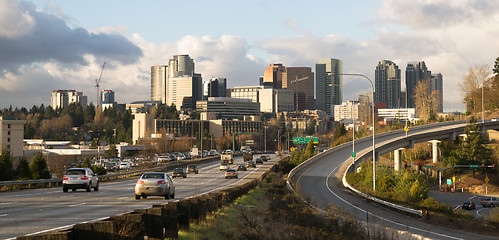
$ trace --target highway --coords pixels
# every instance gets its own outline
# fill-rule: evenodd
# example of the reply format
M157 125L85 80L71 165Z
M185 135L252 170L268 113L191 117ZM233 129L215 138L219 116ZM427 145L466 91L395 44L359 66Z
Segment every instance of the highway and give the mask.
M346 190L341 181L348 164L352 161L351 155L352 149L350 142L349 147L340 149L336 151L328 151L324 153L315 161L298 170L291 181L295 188L308 198L313 205L320 209L325 210L331 204L350 213L355 217L371 226L373 224L415 234L432 239L499 239L490 236L480 235L459 230L431 225L424 222L417 218L398 213L370 203ZM383 136L376 135L376 146L388 143L405 138L405 133L401 131L395 131ZM355 145L357 153L369 152L372 148L372 138L367 141L357 141ZM454 126L440 126L433 129L411 129L409 133L409 139L412 134L428 133L439 130L452 128ZM462 123L455 126L463 126Z
M148 208L155 204L161 204L167 201L174 201L158 197L148 197L147 199L135 200L134 195L134 187L138 177L109 182L101 182L99 191L86 192L85 190L63 193L62 187L6 192L0 192L0 239L14 239L15 237L50 230L64 228L79 223L105 218L139 209ZM188 174L188 178L174 178L176 188L175 199L181 199L229 187L256 178L269 169L279 160L275 155L271 155L271 160L263 164L257 164L257 168L250 168L246 171L240 171L238 179L224 179L224 171L219 171L220 161L215 161L208 163L198 163L199 174ZM234 164L243 163L242 156L234 158ZM254 159L259 156L255 154Z

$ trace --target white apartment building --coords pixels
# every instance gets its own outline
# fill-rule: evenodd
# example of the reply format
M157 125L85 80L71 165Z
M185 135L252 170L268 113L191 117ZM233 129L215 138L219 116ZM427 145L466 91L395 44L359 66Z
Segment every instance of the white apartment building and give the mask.
M275 113L286 112L295 110L294 105L294 91L287 89L275 89L268 86L245 86L243 87L235 87L231 89L231 98L246 99L251 99L251 101L256 103L260 103L260 112Z
M360 103L356 102L349 101L345 102L344 102L340 105L334 105L334 120L336 121L340 121L348 119L351 120L353 119L358 120L359 118L359 111Z
M25 120L16 120L15 118L8 116L0 116L0 148L4 149L9 150L13 157L23 157L23 148L24 128Z
M419 120L415 117L415 108L398 108L393 109L377 109L378 116L384 118L385 121L387 121L395 119L404 119L405 121L406 117L409 121Z
M69 104L77 102L81 104L83 108L84 107L87 106L87 96L84 96L82 92L78 92L75 90L55 90L52 92L51 99L51 106L53 109L60 108L64 108L68 106Z

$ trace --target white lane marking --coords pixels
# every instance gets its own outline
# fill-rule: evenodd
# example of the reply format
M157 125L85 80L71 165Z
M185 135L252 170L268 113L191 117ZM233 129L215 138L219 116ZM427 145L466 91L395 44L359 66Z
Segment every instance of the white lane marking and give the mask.
M456 210L461 206L459 205L455 207L454 210Z
M5 205L14 204L18 202L2 202L4 203L0 203L0 205Z
M4 217L8 215L9 214L1 214L0 217Z
M481 209L476 211L476 214L481 217L484 217L480 214L479 213L480 211L486 209L484 208Z
M117 199L120 199L118 200L128 199L130 197L121 197Z
M79 206L86 205L86 203L81 203L77 204L69 205L69 207L74 207Z
M368 212L348 202L344 199L339 196L334 192L333 192L329 186L328 181L329 177L343 164L340 164L330 172L326 179L326 186L329 191L339 199L345 203L356 209L360 211L379 218L383 220L402 227L413 229L418 231L430 233L434 234L438 236L445 237L452 239L463 239L438 233L427 230L414 227L407 225L402 224L391 220L372 213L373 212Z
M476 197L476 195L475 195L471 197L468 199L470 200Z

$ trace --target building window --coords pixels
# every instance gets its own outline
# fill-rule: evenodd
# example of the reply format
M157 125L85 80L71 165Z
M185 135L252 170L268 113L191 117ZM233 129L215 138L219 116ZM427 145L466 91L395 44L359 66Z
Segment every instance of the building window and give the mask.
M7 142L10 142L10 138L9 139L8 137Z
M10 145L7 145L7 149L10 150Z
M8 128L11 128L11 124L8 124Z
M9 137L11 134L11 132L9 130L8 133Z

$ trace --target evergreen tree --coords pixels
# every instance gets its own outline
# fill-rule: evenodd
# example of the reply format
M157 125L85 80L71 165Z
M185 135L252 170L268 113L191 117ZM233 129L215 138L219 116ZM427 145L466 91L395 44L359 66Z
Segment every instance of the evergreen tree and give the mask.
M41 153L36 153L33 158L31 165L30 163L30 168L33 179L49 179L51 178L51 174L49 170L48 169L47 163L45 159L42 155Z
M488 140L486 136L480 131L480 127L476 124L476 120L472 117L469 122L465 129L466 139L460 142L460 146L457 152L460 164L487 164L491 163L491 158L492 154L491 150L486 147Z
M113 144L108 148L110 149L106 150L106 157L109 158L116 158L118 154L118 152L115 144Z
M493 69L493 73L497 76L499 75L499 58L498 56L495 60Z
M25 158L21 158L16 168L16 178L21 180L25 180L32 179L32 176L30 168L29 163Z
M0 155L0 180L3 181L8 181L13 180L14 174L13 166L11 156L9 151L5 149L2 149L2 153Z

